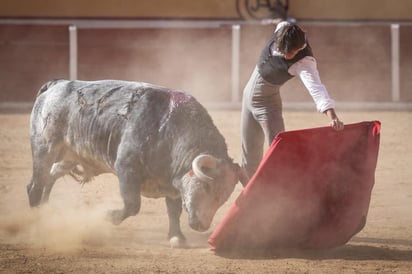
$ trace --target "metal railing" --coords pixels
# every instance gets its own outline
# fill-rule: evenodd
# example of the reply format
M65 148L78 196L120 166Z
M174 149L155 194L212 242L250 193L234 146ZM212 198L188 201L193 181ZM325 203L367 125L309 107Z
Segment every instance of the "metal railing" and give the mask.
M67 25L69 36L69 79L73 80L77 79L78 53L78 29L132 28L217 28L230 25L232 33L231 64L231 100L228 102L214 103L209 105L209 107L224 108L236 108L240 107L240 86L239 82L240 78L240 37L242 25L249 24L259 24L262 22L256 21L202 21L196 20L192 21L166 20L95 20L43 19L0 19L0 24L30 25ZM412 25L412 22L342 22L330 21L326 22L318 21L299 21L303 24L314 25L384 25L390 27L391 39L391 102L384 102L358 103L354 102L340 103L340 108L355 109L389 109L412 110L412 103L401 102L400 79L400 24ZM284 103L285 108L294 109L313 109L313 103L297 102Z

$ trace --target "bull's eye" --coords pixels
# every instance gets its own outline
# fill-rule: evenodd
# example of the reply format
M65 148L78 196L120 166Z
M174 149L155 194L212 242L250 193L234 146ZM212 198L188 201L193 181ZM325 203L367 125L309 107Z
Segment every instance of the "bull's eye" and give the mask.
M210 193L211 188L209 184L205 183L203 185L204 190L208 193Z

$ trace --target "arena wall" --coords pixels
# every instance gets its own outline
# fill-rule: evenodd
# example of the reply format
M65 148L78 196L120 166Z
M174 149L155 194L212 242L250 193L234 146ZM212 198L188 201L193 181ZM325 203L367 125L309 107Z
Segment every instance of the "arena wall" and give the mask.
M128 0L73 0L69 1L63 0L33 0L29 1L23 0L0 1L0 17L41 18L126 18L152 19L154 18L173 19L250 19L269 15L268 7L275 7L277 2L285 4L286 0L209 0ZM327 0L289 0L289 14L301 20L412 20L412 15L410 11L412 7L412 2L408 0Z
M253 14L246 12L244 1L183 1L116 1L102 0L97 3L90 1L52 1L32 1L27 5L22 5L20 0L15 0L6 7L0 2L0 102L32 102L40 86L49 79L69 77L69 26L81 22L85 25L77 30L78 69L77 77L84 80L117 79L150 82L189 92L205 103L228 102L233 101L232 86L232 23L240 26L239 98L264 44L275 26L259 24L260 19L267 17L269 13ZM339 102L392 102L392 66L391 21L399 24L400 43L399 78L400 102L412 103L412 95L407 91L411 89L412 55L408 48L412 41L410 18L405 10L409 10L409 1L397 1L395 6L391 1L297 1L290 1L290 15L296 17L307 32L317 60L322 80L333 97ZM283 86L282 95L285 102L310 102L311 99L298 79L294 79ZM161 27L101 27L85 27L90 20L101 22L130 22L161 21ZM219 23L197 25L196 20Z

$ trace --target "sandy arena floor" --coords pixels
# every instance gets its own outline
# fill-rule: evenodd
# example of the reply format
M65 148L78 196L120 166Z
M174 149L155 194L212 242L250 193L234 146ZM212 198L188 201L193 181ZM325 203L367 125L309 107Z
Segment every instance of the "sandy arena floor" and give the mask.
M412 142L412 112L339 112L341 119L347 123L379 119L382 123L381 144L374 188L366 227L346 245L332 250L320 251L279 250L271 252L245 252L228 256L218 256L209 250L207 238L242 189L239 184L229 200L218 212L209 231L205 233L193 232L187 225L186 214L182 214L182 228L188 239L190 247L186 249L171 249L166 238L168 223L164 199L143 199L141 211L136 217L129 218L119 226L114 226L104 221L105 210L120 206L117 179L111 175L100 176L90 183L82 186L68 177L56 182L48 205L39 209L29 209L25 187L31 176L31 153L29 139L29 114L0 114L0 273L412 273ZM211 111L216 124L226 138L230 155L239 162L239 111ZM294 112L288 111L284 114L287 130L323 126L328 123L327 118L315 112Z

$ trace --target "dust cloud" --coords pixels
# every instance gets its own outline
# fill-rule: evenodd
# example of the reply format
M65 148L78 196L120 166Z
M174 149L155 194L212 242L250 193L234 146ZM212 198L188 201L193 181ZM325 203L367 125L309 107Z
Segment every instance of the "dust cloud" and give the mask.
M218 28L184 28L141 29L107 30L82 30L79 34L79 52L84 53L85 57L79 58L79 66L89 68L81 72L80 77L85 80L114 79L146 82L188 92L202 102L220 102L230 100L231 80L231 43L232 35L230 26L225 26ZM102 38L108 36L114 37L109 41ZM107 56L115 56L115 58L107 58ZM104 36L100 33L104 31Z
M95 180L87 185L82 186L70 178L65 177L56 182L48 203L36 208L30 208L24 186L11 188L8 192L5 200L1 202L2 220L0 224L0 240L10 244L27 244L37 248L44 248L64 252L73 252L84 246L100 246L106 244L111 238L114 226L105 219L108 210L118 207L111 197L118 198L115 189L118 185L114 182L108 183L103 176L103 182ZM109 191L114 194L107 196L102 195L104 191ZM87 195L89 191L94 195Z
M104 244L105 240L110 238L111 232L111 224L105 221L106 209L101 206L76 207L72 208L68 204L57 206L46 204L41 207L32 209L23 207L15 209L13 212L4 218L0 225L0 234L11 244L29 244L36 248L45 248L62 252L69 252L76 251L85 244L89 246L98 246Z

